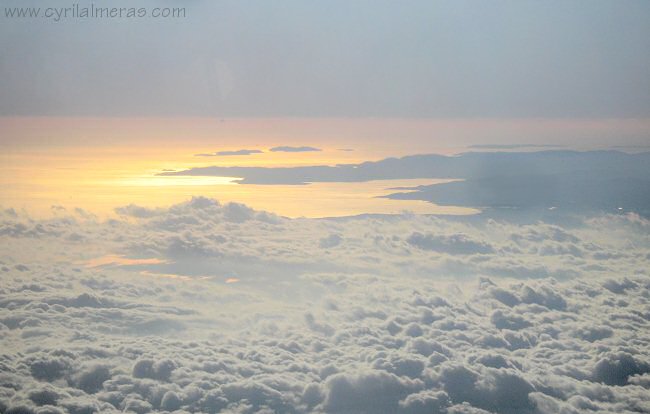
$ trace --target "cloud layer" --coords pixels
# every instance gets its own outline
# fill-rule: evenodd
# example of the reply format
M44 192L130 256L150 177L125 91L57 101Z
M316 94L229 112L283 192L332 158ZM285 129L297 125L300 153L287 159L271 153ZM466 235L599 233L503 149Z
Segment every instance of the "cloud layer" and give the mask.
M478 217L449 219L408 215L329 220L285 219L238 204L196 198L186 203L156 210L131 205L119 210L120 218L100 222L82 211L64 212L48 220L36 220L10 209L0 215L0 238L7 247L0 257L0 335L4 347L0 359L0 411L8 413L162 412L491 413L535 413L642 412L650 410L650 277L647 272L650 222L636 215L580 217L561 223L518 224Z

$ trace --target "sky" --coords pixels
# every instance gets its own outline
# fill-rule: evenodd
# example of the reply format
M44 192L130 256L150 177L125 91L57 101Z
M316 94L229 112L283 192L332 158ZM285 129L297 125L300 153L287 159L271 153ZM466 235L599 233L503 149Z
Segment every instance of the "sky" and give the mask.
M46 4L4 1L0 36L0 148L3 154L0 175L5 190L0 203L43 213L52 205L79 205L105 215L117 206L136 201L160 206L180 202L196 194L243 202L289 216L301 215L295 208L282 208L283 193L300 200L306 216L324 216L322 203L332 205L332 193L313 202L316 191L300 189L215 187L210 180L161 181L155 174L168 169L179 170L216 165L265 166L334 165L429 153L456 154L468 151L556 149L646 151L650 134L650 8L646 1L539 2L405 1L398 6L387 1L317 2L285 1L281 3L197 0L180 3L147 0L137 4L148 14L141 18L84 18L72 16L72 7L90 7L90 3L50 2ZM329 214L399 211L400 207L422 212L442 212L438 208L404 200L398 203L374 197L391 193L376 186L348 209L339 207ZM152 18L155 8L183 6L182 17ZM14 7L39 7L39 17L8 17ZM282 146L318 148L315 152L269 151ZM226 152L235 156L195 157ZM398 187L417 185L403 181Z
M102 214L134 200L167 206L196 194L196 186L180 186L170 180L162 193L157 171L219 165L333 165L428 153L455 154L467 151L556 149L646 151L650 134L650 9L646 1L537 2L405 1L398 6L388 1L316 2L285 1L281 3L195 0L181 3L145 0L137 4L149 14L141 18L74 18L71 6L90 7L90 3L48 2L51 16L70 8L70 17L48 18L43 4L4 1L0 37L0 116L2 163L0 174L5 191L0 203L44 212L53 204L72 206L75 202ZM294 216L299 213L281 208L282 191L275 202L233 193L234 187L207 187L213 182L194 180L193 184L206 184L200 193L234 201L239 196L258 207ZM400 210L376 199L360 208L337 210L339 214ZM155 8L183 6L183 17L151 18ZM13 7L39 7L39 18L7 17ZM265 151L244 156L198 158L194 155L245 150ZM267 151L275 146L314 147L323 151L292 153ZM314 193L293 189L306 207ZM317 217L324 211L312 205L304 214ZM416 203L401 201L404 208L425 211ZM124 186L148 179L151 185ZM275 190L267 188L252 193L266 195Z
M71 14L90 2L3 0L0 11L0 414L164 413L295 414L569 414L650 412L650 1L385 1L381 0L319 1L106 0L91 6L142 8L143 18L82 18ZM168 7L183 7L182 17L158 18L152 15ZM16 7L32 7L36 17L15 17Z
M281 3L195 0L181 3L186 9L186 18L96 19L4 18L0 31L0 114L7 116L175 116L254 117L558 118L647 118L650 107L650 81L647 75L650 65L650 6L647 1L498 1L489 3L472 1L405 1L398 6L389 1L351 1L315 2L285 1ZM179 4L148 0L137 4L144 7L175 6ZM2 7L40 5L22 1L4 1ZM71 1L50 1L50 7L71 7Z

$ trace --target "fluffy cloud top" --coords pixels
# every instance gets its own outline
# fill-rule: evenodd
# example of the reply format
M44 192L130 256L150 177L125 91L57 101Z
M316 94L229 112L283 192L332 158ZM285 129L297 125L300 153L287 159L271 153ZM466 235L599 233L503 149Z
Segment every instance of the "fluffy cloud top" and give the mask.
M531 413L650 412L650 277L647 272L650 222L635 215L584 217L562 223L515 223L479 218L447 219L417 216L323 220L287 219L236 204L222 204L214 200L199 198L163 210L128 206L119 210L120 218L102 222L81 212L62 213L48 220L36 220L14 210L0 212L0 238L4 246L0 266L3 282L0 288L0 413L172 412L401 413ZM124 260L93 261L108 254Z

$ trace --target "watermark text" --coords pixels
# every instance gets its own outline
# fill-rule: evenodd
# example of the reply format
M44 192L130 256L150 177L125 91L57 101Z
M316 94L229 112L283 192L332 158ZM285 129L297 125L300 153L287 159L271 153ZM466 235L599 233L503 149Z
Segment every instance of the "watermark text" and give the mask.
M151 8L143 7L104 7L98 6L93 3L89 5L81 5L76 3L69 7L49 7L45 8L37 7L4 7L4 18L27 19L46 19L58 22L73 19L133 19L152 18L173 19L186 18L186 9L183 7L155 7Z

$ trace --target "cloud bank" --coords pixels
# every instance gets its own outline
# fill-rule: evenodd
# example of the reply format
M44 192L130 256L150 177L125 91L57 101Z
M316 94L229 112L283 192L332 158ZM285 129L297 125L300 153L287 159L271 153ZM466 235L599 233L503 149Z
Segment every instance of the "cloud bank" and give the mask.
M634 214L579 217L560 225L540 222L518 224L478 217L446 219L408 215L327 220L287 219L240 205L197 197L186 203L159 209L124 207L121 218L99 221L81 211L63 212L48 220L36 220L9 208L0 215L0 238L7 247L0 257L0 334L3 344L0 379L0 411L8 413L164 412L411 413L535 413L642 412L650 410L650 324L649 221ZM96 262L90 260L112 253L131 260Z

